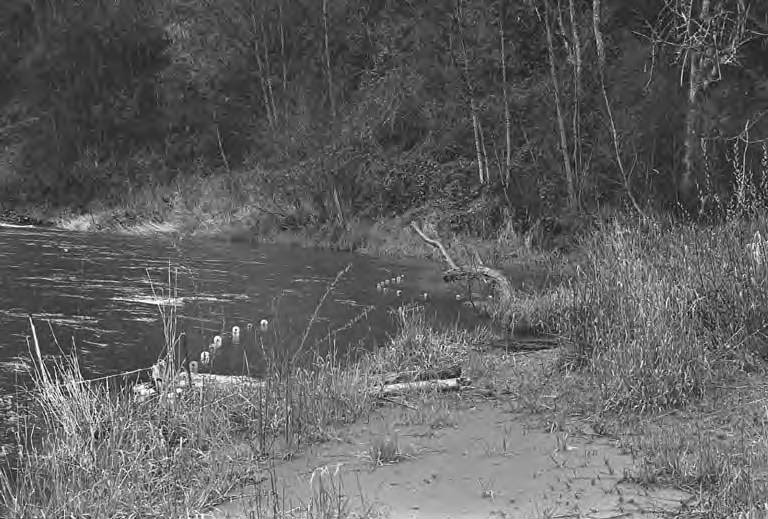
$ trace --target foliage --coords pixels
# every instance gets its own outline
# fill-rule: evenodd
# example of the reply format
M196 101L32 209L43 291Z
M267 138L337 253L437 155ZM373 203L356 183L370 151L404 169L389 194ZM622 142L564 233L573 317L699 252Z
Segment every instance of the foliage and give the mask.
M680 83L681 51L669 24L682 14L673 1L602 6L601 22L607 50L606 81L619 141L620 157L627 166L628 179L620 174L598 81L590 2L575 2L573 18L565 5L530 0L513 4L475 0L395 3L349 0L327 3L308 1L125 0L88 2L8 0L0 11L0 65L7 74L0 81L0 186L6 200L87 210L92 202L120 205L127 186L167 185L179 176L265 169L264 186L288 214L296 207L309 207L315 221L296 221L297 226L361 217L401 216L418 207L483 207L477 217L451 223L454 229L490 236L510 218L516 226L527 227L543 217L564 216L566 192L543 27L545 9L552 15L556 68L565 122L578 129L571 146L578 144L577 190L581 209L590 212L604 205L622 205L631 190L643 206L674 207L681 168L686 110L697 110L701 143L708 143L701 158L700 198L710 207L726 207L735 188L734 170L751 185L761 184L755 175L765 154L755 141L763 137L766 71L759 65L765 61L764 9L752 1L746 12L726 1L715 18L730 28L743 27L745 39L715 80L702 89L693 107L686 105L686 88ZM577 111L571 25L576 31L583 58ZM478 178L478 156L485 164L487 179Z

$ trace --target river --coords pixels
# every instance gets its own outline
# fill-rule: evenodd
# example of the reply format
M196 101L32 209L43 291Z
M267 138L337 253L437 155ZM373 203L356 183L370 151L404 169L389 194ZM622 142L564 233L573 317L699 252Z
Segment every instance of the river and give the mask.
M197 355L216 336L236 325L244 330L250 322L258 327L263 318L269 322L268 331L260 335L267 348L290 349L300 343L308 324L324 293L340 272L350 266L325 299L304 343L317 350L333 347L342 353L350 348L374 348L396 330L393 309L410 302L418 302L440 320L470 323L472 319L455 298L455 293L441 281L441 265L424 261L397 261L354 254L287 246L230 243L208 239L172 239L71 232L52 229L2 226L0 232L0 386L6 407L17 386L28 379L30 326L28 316L34 320L44 356L55 356L75 348L84 374L89 378L131 371L151 365L157 358L163 345L162 322L157 303L173 295L181 326L187 332L190 354ZM386 293L377 289L377 283L400 276L400 283L389 285ZM175 294L168 294L169 271L178 290Z
M333 280L345 267L350 266L323 303L311 333L315 343L367 311L367 316L334 337L340 349L368 340L372 347L393 331L392 310L407 302L419 302L442 320L470 319L448 287L442 283L440 266L426 261L381 259L355 254L277 245L255 245L199 239L172 240L30 228L0 227L0 356L0 384L28 358L26 338L30 336L29 315L35 320L44 352L55 354L59 351L53 338L67 351L75 344L84 370L94 375L127 371L153 363L162 345L162 327L157 302L167 300L169 271L178 290L174 299L192 350L199 351L212 337L237 325L244 329L247 324L268 320L272 345L290 349L303 335L312 314ZM377 283L400 276L400 283L389 285L387 293L377 290Z

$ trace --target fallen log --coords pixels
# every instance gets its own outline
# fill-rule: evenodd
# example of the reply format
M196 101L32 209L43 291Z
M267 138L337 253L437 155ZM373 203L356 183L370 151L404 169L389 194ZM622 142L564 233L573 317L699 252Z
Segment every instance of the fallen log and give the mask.
M190 372L182 370L174 377L170 377L163 361L152 366L153 381L134 385L132 391L140 402L163 393L164 384L171 380L165 394L169 396L180 394L188 388L200 388L265 387L267 381L245 376L199 373L194 369ZM373 385L366 391L380 397L393 396L422 391L453 391L469 385L471 381L467 378L461 377L461 366L456 365L445 368L419 371L412 373L398 373L386 375L382 378L381 383Z
M381 395L391 396L422 391L454 391L459 390L463 387L467 386L471 383L469 379L460 377L458 378L420 381L399 383L383 385L378 389Z
M498 340L483 345L487 348L494 349L502 349L513 352L536 351L554 349L560 347L559 339L547 337L531 337L529 338Z
M171 384L167 389L169 394L179 394L189 387L196 388L219 388L245 386L250 388L265 386L265 381L246 376L228 375L221 375L182 370L174 377L168 376L164 363L160 362L151 367L153 381L133 385L132 393L140 400L144 400L161 393L166 380L171 379Z
M222 387L243 386L264 386L267 382L252 377L232 375L222 375L214 374L200 373L192 376L192 387L200 388L206 386ZM181 378L177 383L177 387L188 387L188 382L185 378Z
M509 307L508 303L512 300L514 290L508 278L500 271L496 269L488 267L479 262L477 265L458 265L451 257L444 246L439 239L428 237L419 227L415 222L411 222L411 226L418 235L429 245L439 250L448 266L448 268L443 275L443 279L447 282L456 282L464 280L479 280L490 283L495 289L499 297L499 301L503 309Z
M382 378L384 384L390 384L408 382L423 381L439 379L443 379L460 378L462 370L460 365L454 365L449 367L424 370L409 371L384 374Z

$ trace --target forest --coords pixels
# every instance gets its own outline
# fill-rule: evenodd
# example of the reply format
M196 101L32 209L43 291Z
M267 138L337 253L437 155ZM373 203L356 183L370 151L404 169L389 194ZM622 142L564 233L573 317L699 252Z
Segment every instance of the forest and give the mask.
M233 212L257 229L346 225L351 221L439 213L443 229L487 237L508 223L521 230L542 222L552 224L613 210L721 220L762 209L768 187L768 4L755 0L442 0L434 1L278 0L5 0L0 10L0 188L3 207L86 213L97 207L152 213L157 220L229 199L230 207L247 206L247 211Z

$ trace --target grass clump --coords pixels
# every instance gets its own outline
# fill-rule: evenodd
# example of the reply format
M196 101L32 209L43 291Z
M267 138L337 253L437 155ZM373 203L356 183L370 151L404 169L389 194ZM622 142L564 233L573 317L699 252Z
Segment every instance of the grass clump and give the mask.
M756 368L759 364L760 352L750 345L765 331L760 317L768 310L765 269L750 260L746 252L753 235L746 229L730 224L719 227L674 226L666 229L653 225L644 228L604 227L585 243L586 259L576 273L573 283L573 303L562 317L568 321L562 325L571 344L570 360L587 367L599 392L604 409L647 411L684 406L703 397L712 381L744 368Z
M405 458L405 454L402 452L397 431L392 430L388 430L373 437L371 443L369 450L369 455L372 462L375 466L380 466L386 464L391 464L396 463Z
M36 372L36 413L43 435L30 441L13 470L0 474L0 508L4 517L174 517L202 511L222 501L234 489L250 483L266 470L269 460L289 455L307 442L327 438L324 431L335 424L352 422L371 406L363 372L343 369L330 363L294 370L272 370L262 383L241 383L221 387L206 386L181 393L165 392L150 402L139 403L129 394L83 380L74 358L50 372L42 366Z
M588 410L595 419L595 429L616 419L616 431L643 432L632 446L639 459L638 470L631 476L640 483L673 485L696 496L691 509L697 517L726 517L763 512L768 489L768 468L764 389L755 385L751 375L764 373L768 350L765 346L768 284L766 221L760 218L750 221L733 221L714 226L643 222L639 225L604 224L583 241L581 256L568 280L560 285L561 305L554 305L547 319L561 336L566 347L561 351L558 399L569 406ZM740 392L758 412L747 412L744 405L733 403L733 392Z
M398 308L395 313L398 332L385 347L381 348L363 360L366 370L372 373L414 373L447 369L453 366L466 364L473 346L491 337L491 332L482 327L472 330L461 329L457 326L446 329L437 329L430 324L421 305L406 305Z

